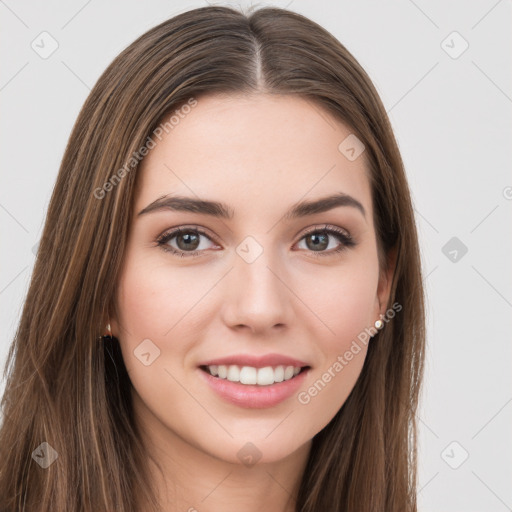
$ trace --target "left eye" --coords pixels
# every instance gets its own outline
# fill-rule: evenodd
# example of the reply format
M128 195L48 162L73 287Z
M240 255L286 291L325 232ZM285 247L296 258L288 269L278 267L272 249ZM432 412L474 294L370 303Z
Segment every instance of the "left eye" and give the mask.
M327 230L323 231L317 230L318 231L311 232L305 235L300 241L300 242L304 241L306 246L305 248L313 251L314 252L323 252L328 249L338 248L340 244L340 239L341 235L339 233ZM334 242L337 238L338 243ZM345 242L343 239L341 242Z

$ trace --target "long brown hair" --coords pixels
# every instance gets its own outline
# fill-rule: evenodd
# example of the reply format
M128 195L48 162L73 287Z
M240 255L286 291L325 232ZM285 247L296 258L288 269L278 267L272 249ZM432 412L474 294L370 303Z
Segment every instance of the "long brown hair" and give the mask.
M423 369L425 334L424 303L420 255L411 198L401 157L385 110L371 80L348 50L322 27L298 14L278 8L264 8L245 14L229 7L211 6L185 12L149 30L124 50L102 74L83 106L66 147L49 208L26 300L4 370L7 381L2 401L3 421L0 431L0 510L123 512L134 511L136 493L157 508L146 463L146 455L132 415L129 380L116 339L102 341L107 312L111 312L131 218L131 206L140 152L163 119L191 99L207 93L258 93L298 95L344 122L365 145L381 269L385 269L390 251L396 250L396 264L388 307L397 301L403 308L369 344L364 366L352 393L330 423L315 436L297 497L297 512L345 511L350 512L416 511L416 412ZM58 460L45 469L35 462L38 450L49 453L44 441L58 453Z

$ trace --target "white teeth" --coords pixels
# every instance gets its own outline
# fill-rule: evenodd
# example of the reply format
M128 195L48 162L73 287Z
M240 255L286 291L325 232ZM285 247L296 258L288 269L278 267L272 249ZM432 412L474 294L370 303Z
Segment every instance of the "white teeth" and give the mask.
M284 376L284 380L287 380L294 376L294 367L292 366L287 366L285 369Z
M218 377L224 379L227 377L227 367L224 365L219 365L217 368L218 373Z
M275 375L274 376L274 371L272 367L265 367L263 368L259 368L257 374L257 384L260 385L270 385L274 383Z
M275 368L274 373L274 381L277 382L282 382L284 379L284 368L283 366L279 366Z
M227 374L227 380L234 381L236 381L235 382L240 380L240 371L239 367L235 365L232 365L228 367Z
M286 367L281 365L276 367L266 366L268 367L258 368L246 366L240 367L237 365L212 365L207 367L209 373L222 379L226 379L232 382L239 382L248 385L259 385L264 386L289 380L301 372L301 367L287 366Z
M243 384L252 384L252 385L257 383L257 368L244 366L240 369L239 378L235 380L233 379L228 379L234 382L239 382ZM238 369L237 365L234 367Z

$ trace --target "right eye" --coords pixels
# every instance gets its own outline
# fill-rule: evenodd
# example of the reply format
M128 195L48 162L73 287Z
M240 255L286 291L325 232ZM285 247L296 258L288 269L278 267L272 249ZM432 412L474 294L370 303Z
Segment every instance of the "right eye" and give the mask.
M167 232L160 236L157 240L158 245L165 251L181 257L195 257L200 255L208 247L201 247L201 236L211 240L209 236L203 231L197 228L185 228L181 227ZM176 247L168 243L175 240Z

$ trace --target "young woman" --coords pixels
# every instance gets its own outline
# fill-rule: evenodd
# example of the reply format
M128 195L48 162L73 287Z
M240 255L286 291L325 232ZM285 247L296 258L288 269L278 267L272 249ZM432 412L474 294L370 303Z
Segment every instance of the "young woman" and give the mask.
M226 7L207 7L180 14L142 35L115 59L98 81L80 113L66 149L49 208L29 291L5 369L7 377L0 434L0 509L6 511L161 511L390 512L416 510L416 411L423 366L425 329L421 266L413 210L404 169L386 112L370 79L351 54L333 36L307 18L278 8L264 8L247 15Z

